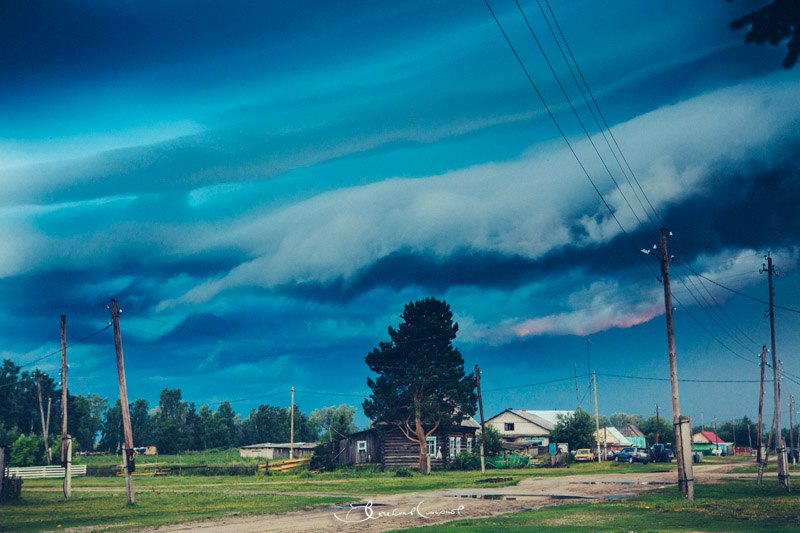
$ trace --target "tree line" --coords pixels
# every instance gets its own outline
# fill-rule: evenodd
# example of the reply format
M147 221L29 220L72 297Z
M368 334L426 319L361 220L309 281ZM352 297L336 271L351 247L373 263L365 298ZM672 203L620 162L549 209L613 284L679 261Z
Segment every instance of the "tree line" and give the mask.
M151 407L147 399L139 398L129 403L129 408L135 446L156 445L160 454L171 454L189 451L235 447L266 442L289 442L291 409L263 404L251 410L246 419L236 413L228 401L221 402L214 410L208 405L199 406L184 400L181 390L165 388L160 395L158 405ZM61 416L61 385L41 370L26 371L6 358L0 370L0 445L12 447L12 461L16 445L18 458L25 457L21 462L40 464L46 460L41 412L45 414L45 425L49 432L48 448L60 450ZM99 451L117 454L124 445L121 407L119 399L109 406L109 400L96 394L70 395L67 400L68 430L78 451ZM356 407L343 404L316 409L307 415L296 405L294 409L294 442L315 442L341 438L357 430L354 421ZM50 412L49 425L47 419L48 403Z

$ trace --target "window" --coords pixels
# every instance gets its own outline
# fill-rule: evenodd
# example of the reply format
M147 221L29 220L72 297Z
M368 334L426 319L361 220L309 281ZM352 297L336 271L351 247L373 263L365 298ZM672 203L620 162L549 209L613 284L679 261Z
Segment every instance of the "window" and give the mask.
M449 437L449 458L454 459L457 454L456 442L456 438L454 437Z
M367 441L363 440L359 440L361 441L357 441L357 451L360 452L366 452L367 450Z
M437 451L437 437L426 437L427 450L427 454L435 458Z
M460 455L461 451L462 443L462 438L460 437L456 437L455 442L456 455Z
M515 427L515 424L513 423L505 423L504 426L504 430L507 431L514 431Z
M466 439L466 449L468 453L471 453L473 448L473 440L471 437Z

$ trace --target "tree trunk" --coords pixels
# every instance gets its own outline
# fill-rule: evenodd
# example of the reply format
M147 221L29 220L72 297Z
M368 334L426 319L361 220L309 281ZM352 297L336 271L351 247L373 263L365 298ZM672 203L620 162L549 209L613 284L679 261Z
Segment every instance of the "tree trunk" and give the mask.
M420 447L419 472L424 474L427 473L427 442L426 435L421 422L421 419L418 415L415 420L416 426L416 434Z

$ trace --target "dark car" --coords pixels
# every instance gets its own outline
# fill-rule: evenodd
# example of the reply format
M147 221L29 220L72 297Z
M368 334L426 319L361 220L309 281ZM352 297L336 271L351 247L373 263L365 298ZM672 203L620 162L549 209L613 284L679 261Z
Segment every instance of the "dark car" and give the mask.
M615 461L620 462L627 462L631 463L638 462L645 464L649 463L651 459L649 450L647 448L639 447L627 447L619 451L615 456Z

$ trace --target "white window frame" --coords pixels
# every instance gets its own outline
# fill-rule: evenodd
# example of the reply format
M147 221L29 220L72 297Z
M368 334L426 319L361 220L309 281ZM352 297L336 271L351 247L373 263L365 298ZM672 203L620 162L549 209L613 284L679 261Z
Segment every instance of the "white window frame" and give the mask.
M460 455L462 451L462 437L458 436L455 440L456 456Z
M473 451L473 439L470 437L469 436L466 440L466 450L469 454L470 453Z
M452 459L456 457L457 453L456 442L456 438L451 436L448 440L449 440L449 445L448 454L450 459Z
M429 436L426 438L427 454L435 458L437 451L437 437L433 436Z
M365 440L360 440L358 441L357 442L357 451L360 452L367 452L367 441Z

